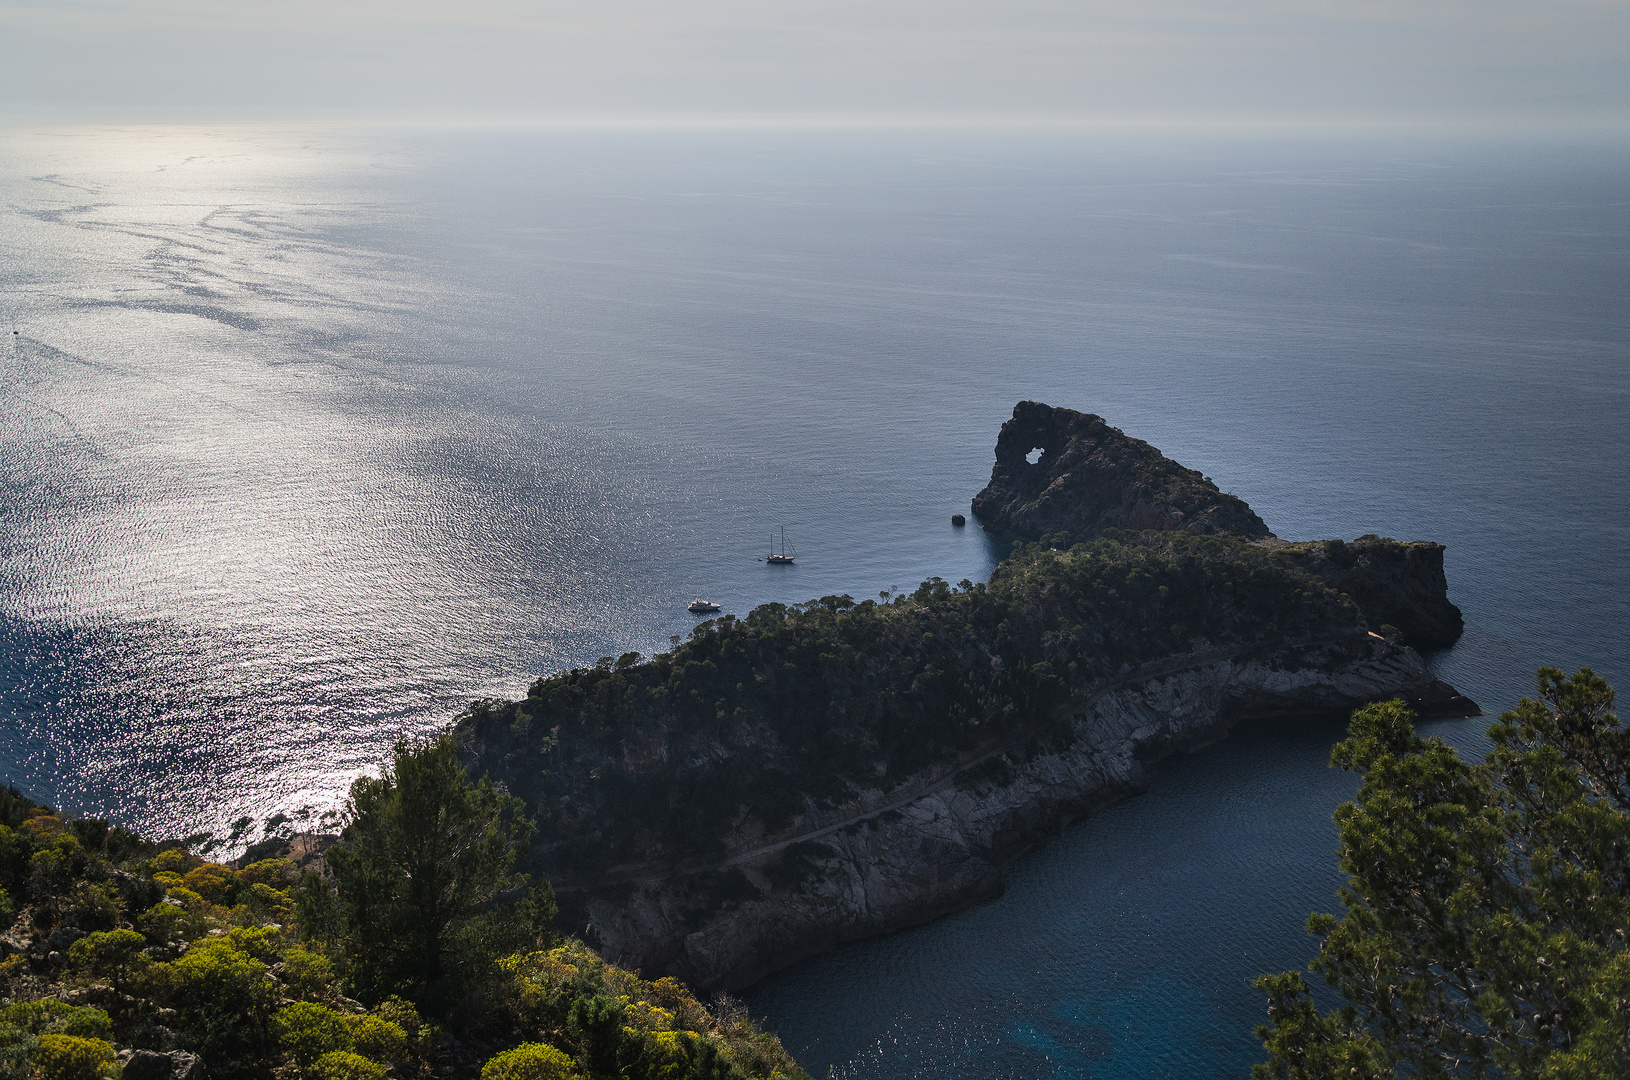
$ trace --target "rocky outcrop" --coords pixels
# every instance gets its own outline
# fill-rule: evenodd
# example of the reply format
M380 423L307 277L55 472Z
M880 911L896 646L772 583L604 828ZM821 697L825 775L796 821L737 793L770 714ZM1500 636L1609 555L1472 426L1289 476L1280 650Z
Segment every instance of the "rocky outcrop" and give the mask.
M1244 501L1220 491L1207 477L1170 459L1147 443L1126 435L1097 416L1029 401L1018 403L999 435L991 481L971 503L986 529L1033 540L1062 532L1069 543L1095 538L1108 529L1182 531L1199 534L1234 535L1277 549L1354 601L1372 629L1393 625L1411 642L1423 646L1451 645L1463 632L1462 612L1448 599L1442 545L1429 542L1401 542L1372 535L1348 542L1339 540L1293 543L1278 540ZM1038 447L1042 452L1033 464L1028 457Z
M986 529L1032 538L1063 532L1071 542L1095 538L1107 529L1181 530L1197 534L1230 534L1253 540L1271 535L1266 525L1242 500L1220 491L1207 477L1168 458L1146 442L1128 436L1095 415L1024 400L1015 406L1012 418L1003 424L996 445L996 462L989 485L973 498L972 508ZM1037 448L1042 452L1033 463L1028 458Z
M1450 645L1460 637L1465 627L1460 609L1448 600L1443 545L1426 541L1402 542L1370 534L1352 541L1334 540L1291 544L1270 540L1265 545L1284 552L1300 567L1317 575L1337 592L1349 595L1374 630L1394 626L1411 642L1426 646Z
M1202 655L1167 659L1071 705L1069 746L1028 757L1015 747L987 749L934 776L916 777L892 791L872 790L843 808L799 821L789 835L766 839L706 866L629 873L587 882L563 876L555 882L566 925L592 927L600 952L615 963L677 977L703 988L735 989L839 943L919 924L1001 892L1003 869L1071 822L1148 787L1152 764L1172 753L1212 743L1243 716L1344 711L1368 701L1402 695L1426 715L1471 715L1477 707L1429 675L1416 652L1373 637L1358 659L1338 649L1313 646L1274 660Z
M136 1050L121 1056L122 1066L121 1077L125 1080L206 1080L207 1075L198 1056L187 1051L175 1051L164 1053L148 1050Z

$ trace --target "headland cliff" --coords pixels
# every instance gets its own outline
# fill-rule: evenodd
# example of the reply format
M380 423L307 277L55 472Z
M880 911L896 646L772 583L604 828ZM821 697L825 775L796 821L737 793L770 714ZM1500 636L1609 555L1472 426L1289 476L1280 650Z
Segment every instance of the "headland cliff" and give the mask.
M1414 644L1437 646L1452 644L1464 630L1461 611L1448 600L1442 545L1427 541L1403 542L1370 534L1352 541L1334 540L1292 543L1278 539L1244 501L1219 490L1209 477L1172 461L1146 442L1126 435L1098 416L1027 401L1019 403L999 434L991 482L973 498L973 510L987 529L1033 540L1047 535L1067 544L1095 538L1110 530L1165 530L1243 538L1281 553L1357 603L1373 630L1392 625Z
M530 868L553 879L565 928L586 929L606 959L711 988L737 988L835 944L922 922L1001 892L1003 869L1078 818L1147 787L1154 762L1214 741L1243 718L1347 711L1369 700L1403 696L1425 715L1472 715L1477 707L1434 678L1398 632L1377 633L1354 590L1333 588L1321 564L1345 558L1325 548L1277 542L1246 504L1096 418L1023 402L1002 434L996 471L974 506L988 527L1046 538L1019 546L986 583L930 581L885 603L835 596L705 621L671 651L647 658L632 654L538 680L521 702L479 702L456 727L466 761L526 800L540 823ZM1011 449L1035 437L1034 417L1050 425L1052 444L1029 441L1016 455L1033 473L1014 468Z

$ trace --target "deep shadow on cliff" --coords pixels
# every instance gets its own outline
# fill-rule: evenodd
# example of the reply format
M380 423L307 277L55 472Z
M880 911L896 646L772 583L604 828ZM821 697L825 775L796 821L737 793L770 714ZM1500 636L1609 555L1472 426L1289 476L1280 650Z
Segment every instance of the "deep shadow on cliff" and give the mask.
M1463 633L1462 612L1448 600L1442 545L1425 541L1402 542L1371 534L1347 543L1340 540L1288 543L1277 539L1243 500L1219 490L1209 478L1172 460L1146 442L1126 435L1097 416L1024 400L1000 430L990 483L972 500L972 509L986 529L1032 540L1049 535L1067 544L1093 539L1115 529L1148 529L1240 537L1282 552L1337 591L1351 597L1373 631L1392 626L1412 643L1427 647L1450 645Z

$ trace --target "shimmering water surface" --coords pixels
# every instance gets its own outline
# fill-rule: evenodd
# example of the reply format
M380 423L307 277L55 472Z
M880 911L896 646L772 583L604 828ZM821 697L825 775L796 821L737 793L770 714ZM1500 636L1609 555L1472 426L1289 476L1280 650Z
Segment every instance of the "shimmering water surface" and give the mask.
M1447 542L1449 582L1470 629L1434 666L1492 711L1510 704L1541 661L1630 676L1630 454L1622 437L1630 314L1630 152L1615 146L1330 141L1287 143L1067 136L137 128L10 131L0 137L0 304L19 332L0 355L0 766L34 795L165 835L217 831L239 815L331 807L397 734L443 724L471 697L518 694L534 675L633 649L650 652L694 622L682 605L699 594L739 612L761 602L986 576L998 553L982 532L948 525L988 476L996 428L1021 397L1091 410L1212 476L1289 539L1379 533ZM1007 896L924 928L848 947L772 978L746 996L814 1072L851 1077L1241 1076L1254 1057L1252 973L1305 963L1304 915L1333 892L1331 810L1352 788L1322 765L1340 727L1305 721L1257 728L1162 769L1153 792L1084 823L1015 869ZM755 561L783 524L800 555L793 569ZM1480 722L1435 726L1473 750Z

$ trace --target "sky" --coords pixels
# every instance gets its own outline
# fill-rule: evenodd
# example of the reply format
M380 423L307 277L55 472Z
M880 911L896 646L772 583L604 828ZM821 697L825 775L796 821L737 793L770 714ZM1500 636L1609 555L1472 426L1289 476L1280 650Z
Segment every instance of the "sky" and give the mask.
M250 116L368 116L422 119L545 119L702 116L760 118L951 121L974 118L1042 123L1244 122L1448 123L1621 126L1630 118L1630 0L461 0L0 0L0 116L114 119Z

